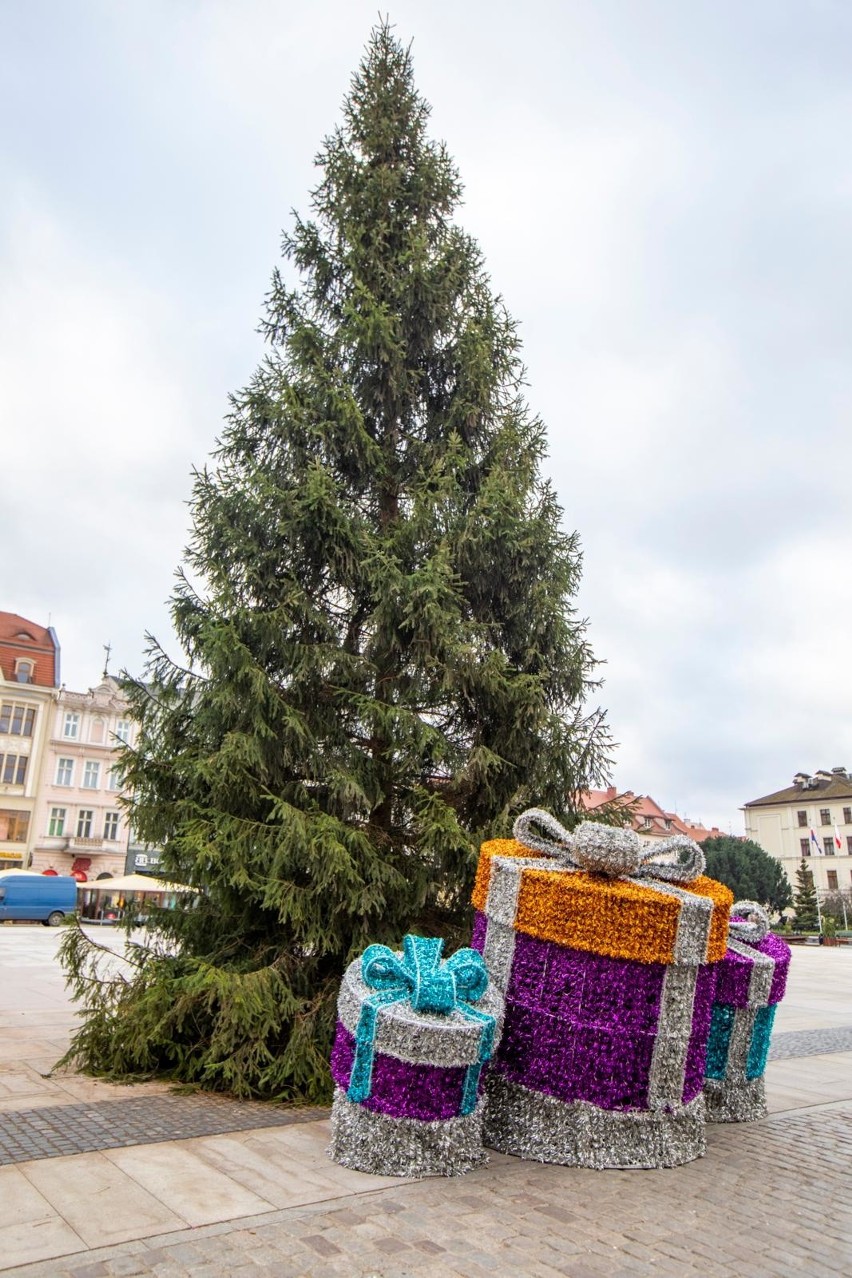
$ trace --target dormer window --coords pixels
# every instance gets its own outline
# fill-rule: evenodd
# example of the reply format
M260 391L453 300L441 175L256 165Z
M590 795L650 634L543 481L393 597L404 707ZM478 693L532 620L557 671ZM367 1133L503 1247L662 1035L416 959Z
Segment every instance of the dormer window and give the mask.
M15 663L15 682L28 684L33 682L35 664L32 660L18 659Z

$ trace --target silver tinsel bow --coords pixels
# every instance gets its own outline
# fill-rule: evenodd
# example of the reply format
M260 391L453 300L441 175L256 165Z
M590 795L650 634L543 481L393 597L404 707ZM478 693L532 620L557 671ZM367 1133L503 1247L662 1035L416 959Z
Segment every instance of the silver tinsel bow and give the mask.
M752 944L759 944L768 934L770 930L770 920L764 908L758 903L748 900L742 900L734 903L731 909L731 915L729 923L729 937Z
M513 831L515 839L526 847L556 859L560 866L570 870L583 870L612 878L629 877L648 877L676 884L690 882L704 873L705 857L699 845L685 835L676 835L665 841L665 852L675 854L678 859L673 862L655 861L656 848L645 849L634 831L627 828L606 826L595 822L583 822L571 833L552 815L541 809L532 808L520 815L514 823Z

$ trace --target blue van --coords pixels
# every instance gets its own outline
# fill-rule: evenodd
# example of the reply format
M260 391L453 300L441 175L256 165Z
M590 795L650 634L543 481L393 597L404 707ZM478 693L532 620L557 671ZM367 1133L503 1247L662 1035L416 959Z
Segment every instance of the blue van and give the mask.
M72 876L46 876L36 873L16 871L0 872L0 922L7 920L22 920L39 921L50 926L59 926L66 916L75 913L77 906L77 882Z

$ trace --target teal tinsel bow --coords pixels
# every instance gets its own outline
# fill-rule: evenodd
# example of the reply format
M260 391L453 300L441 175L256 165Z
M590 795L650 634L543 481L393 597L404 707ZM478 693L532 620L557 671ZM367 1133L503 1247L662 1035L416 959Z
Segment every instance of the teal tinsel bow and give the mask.
M362 958L362 980L377 992L364 1000L355 1036L355 1055L347 1093L349 1100L363 1103L371 1092L376 1024L380 1007L407 999L415 1012L447 1014L457 1011L482 1024L478 1061L467 1068L460 1113L467 1114L475 1109L482 1066L492 1055L496 1018L469 1005L482 997L488 987L488 973L482 956L473 949L460 949L446 961L442 960L443 939L405 935L401 960L389 947L379 944L369 945Z

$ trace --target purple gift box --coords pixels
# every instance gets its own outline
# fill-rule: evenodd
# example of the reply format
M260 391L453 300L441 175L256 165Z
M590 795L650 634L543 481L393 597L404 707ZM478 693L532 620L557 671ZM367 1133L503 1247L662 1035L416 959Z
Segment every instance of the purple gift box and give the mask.
M607 1110L647 1109L667 965L611 958L565 947L516 932L506 999L504 1034L491 1069L518 1083L566 1102L585 1101ZM687 1105L703 1092L704 1060L714 997L715 965L700 965L695 968L691 1023L684 1059L682 1085L673 1103ZM472 946L484 952L487 918L477 913Z
M727 952L719 965L705 1067L704 1092L708 1120L715 1122L753 1121L767 1113L764 1077L777 1005L785 993L791 955L790 947L782 939L770 934L768 917L760 906L752 902L739 902L733 906Z
M445 1067L407 1061L378 1052L374 1055L371 1095L360 1103L369 1110L396 1118L407 1118L422 1121L448 1120L460 1114L467 1066ZM342 1023L338 1022L331 1058L331 1071L336 1086L344 1092L348 1090L355 1054L355 1038ZM480 1094L485 1082L481 1075L479 1085Z
M332 1133L330 1157L346 1166L373 1174L408 1176L460 1174L486 1161L482 1137L484 1075L502 1028L503 998L489 981L480 954L462 950L446 961L439 959L440 942L406 937L404 955L375 945L346 969L338 1001L338 1020L330 1062L335 1088L331 1119ZM446 1011L422 1006L422 980L428 959L435 997L447 993ZM466 991L465 980L474 968L481 983L472 995ZM368 961L371 952L379 951L378 966Z

